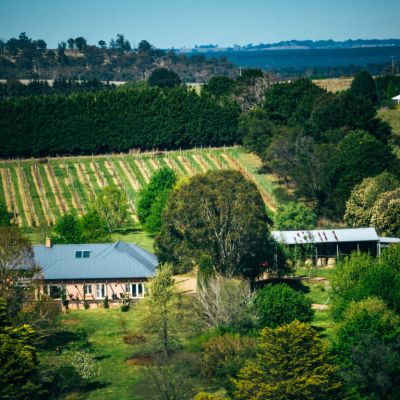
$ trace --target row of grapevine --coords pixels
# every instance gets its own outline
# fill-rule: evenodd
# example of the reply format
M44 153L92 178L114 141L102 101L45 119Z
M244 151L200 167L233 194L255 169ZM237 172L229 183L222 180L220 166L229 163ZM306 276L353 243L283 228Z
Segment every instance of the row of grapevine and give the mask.
M169 167L181 175L191 176L210 170L228 168L229 164L227 151L220 149L211 150L140 154L87 157L75 157L55 158L48 160L37 160L3 161L0 167L0 201L4 203L18 225L24 227L33 227L45 225L52 225L62 214L74 211L79 215L86 213L101 190L108 185L115 185L125 191L129 203L130 221L137 222L136 207L138 192L149 182L152 175L159 169L163 167Z

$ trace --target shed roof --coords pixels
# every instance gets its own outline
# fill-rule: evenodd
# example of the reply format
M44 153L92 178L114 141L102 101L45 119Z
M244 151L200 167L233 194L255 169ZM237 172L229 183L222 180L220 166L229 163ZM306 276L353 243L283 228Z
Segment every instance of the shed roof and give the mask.
M158 262L156 256L133 244L128 244L121 241L116 241L118 242L105 244L78 244L56 245L49 248L42 245L38 246L34 246L34 253L35 261L42 269L42 277L46 280L70 280L93 279L141 278L147 278L153 276ZM76 251L89 251L91 255L87 258L76 258Z
M392 98L392 100L400 100L400 94Z
M295 244L318 243L356 242L369 241L378 241L379 238L374 228L356 228L354 229L337 229L315 230L291 231L273 231L272 235L277 242L284 244Z

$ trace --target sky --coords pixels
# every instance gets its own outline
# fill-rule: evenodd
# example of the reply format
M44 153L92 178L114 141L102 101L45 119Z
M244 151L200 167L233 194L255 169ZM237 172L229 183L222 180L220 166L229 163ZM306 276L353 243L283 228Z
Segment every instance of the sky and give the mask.
M298 39L331 39L335 40L385 38L400 38L400 0L222 0L67 0L0 0L0 38L5 39L18 36L24 30L30 38L37 39L42 38L48 43L48 47L56 47L58 42L65 41L71 37L84 36L90 44L95 44L102 39L107 42L121 32L135 45L144 38L159 48L179 48L211 43L226 46L276 42L283 40Z

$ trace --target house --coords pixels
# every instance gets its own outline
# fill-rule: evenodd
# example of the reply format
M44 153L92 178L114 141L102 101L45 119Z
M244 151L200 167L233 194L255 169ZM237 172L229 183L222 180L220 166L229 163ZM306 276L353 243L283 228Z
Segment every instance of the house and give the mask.
M307 257L315 260L317 265L324 265L329 259L333 259L348 255L355 251L368 252L377 257L380 253L382 248L391 244L400 243L400 239L394 238L383 238L378 236L374 228L355 228L353 229L337 229L315 230L293 231L273 231L272 235L278 243L291 247L300 255L302 250L308 247Z
M41 273L35 277L43 281L43 292L54 298L60 298L62 291L70 301L70 308L83 308L84 300L92 307L97 307L107 296L111 306L116 306L121 297L128 296L132 299L143 298L146 290L146 281L154 275L157 264L157 259L154 255L135 245L120 241L104 244L65 244L53 245L48 238L45 245L34 246L34 255L35 263L41 267Z

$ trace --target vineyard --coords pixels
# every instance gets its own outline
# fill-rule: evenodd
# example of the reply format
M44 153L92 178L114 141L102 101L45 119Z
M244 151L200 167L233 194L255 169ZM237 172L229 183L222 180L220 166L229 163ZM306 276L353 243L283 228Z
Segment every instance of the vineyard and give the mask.
M109 185L115 185L125 191L129 202L130 223L137 222L136 205L138 194L142 187L148 183L153 173L161 167L169 167L180 175L189 176L211 170L234 169L241 171L245 176L256 184L268 208L274 212L275 204L273 199L271 183L262 175L257 175L257 163L253 159L249 166L246 161L252 155L247 155L239 148L226 148L222 149L198 149L187 151L140 153L86 157L72 157L3 161L0 165L0 200L4 203L18 225L25 228L52 225L62 214L74 211L80 215L86 212L102 188Z

